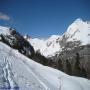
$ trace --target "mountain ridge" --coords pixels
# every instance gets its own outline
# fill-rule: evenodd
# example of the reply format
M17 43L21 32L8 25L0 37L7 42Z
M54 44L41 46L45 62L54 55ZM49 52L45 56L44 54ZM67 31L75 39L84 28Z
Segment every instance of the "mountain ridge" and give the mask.
M57 53L62 51L63 47L64 49L66 45L67 46L68 43L73 43L77 45L75 46L79 45L83 45L90 44L90 39L89 41L90 35L90 21L83 21L83 20L79 18L77 19L70 25L69 26L64 34L60 35L53 35L45 40L37 38L28 38L28 40L34 48L36 52L37 51L41 51L39 52L46 57L51 57L56 55L54 54L58 54ZM51 52L48 51L52 50L51 51Z

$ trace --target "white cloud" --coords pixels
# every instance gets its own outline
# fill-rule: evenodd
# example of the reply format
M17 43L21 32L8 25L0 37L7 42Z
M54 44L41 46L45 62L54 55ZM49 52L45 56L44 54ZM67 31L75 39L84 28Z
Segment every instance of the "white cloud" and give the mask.
M0 12L0 20L6 20L6 21L10 20L10 17L4 13Z

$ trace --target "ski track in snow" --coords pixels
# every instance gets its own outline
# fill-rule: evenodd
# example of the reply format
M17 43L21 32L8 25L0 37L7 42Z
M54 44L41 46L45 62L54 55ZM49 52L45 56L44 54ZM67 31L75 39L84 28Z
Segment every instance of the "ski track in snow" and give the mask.
M0 60L1 58L0 63L0 74L1 72L0 77L0 83L1 81L0 86L0 90L3 89L17 89L18 90L19 88L15 81L14 80L13 73L12 73L8 59L8 57L4 55L6 54L1 51L3 50L0 50L0 57L1 55ZM4 61L1 61L2 60Z

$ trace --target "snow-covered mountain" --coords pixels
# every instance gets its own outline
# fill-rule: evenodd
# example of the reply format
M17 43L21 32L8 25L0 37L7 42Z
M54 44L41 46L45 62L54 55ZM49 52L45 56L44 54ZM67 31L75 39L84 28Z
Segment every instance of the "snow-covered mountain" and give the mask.
M59 53L57 52L61 50L61 49L59 41L60 41L61 37L62 36L57 35L53 35L47 39L43 39L33 38L28 38L28 40L34 48L36 50L34 51L39 51L40 53L46 57L48 56L49 57L55 55L57 53Z
M60 36L61 35L53 35L47 39L46 40L35 38L29 38L28 40L34 48L36 52L37 51L41 51L39 52L46 57L50 57L55 56L59 51L59 54L62 50L64 48L68 47L69 49L75 46L84 45L90 44L90 38L89 40L90 36L90 22L88 21L83 21L83 20L79 18L77 19L69 26L64 34Z
M89 80L82 78L70 76L62 72L52 68L39 64L32 60L19 53L18 51L13 49L5 44L1 42L0 43L0 90L6 90L10 89L17 90L89 90L90 88L90 80Z

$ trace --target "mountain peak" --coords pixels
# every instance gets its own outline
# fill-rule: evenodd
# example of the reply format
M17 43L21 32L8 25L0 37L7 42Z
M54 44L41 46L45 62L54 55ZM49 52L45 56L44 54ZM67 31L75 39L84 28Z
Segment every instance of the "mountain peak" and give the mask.
M80 18L78 18L73 22L82 22L84 21Z
M90 24L90 21L88 20L83 20L82 18L78 18L72 23L85 23Z
M80 18L78 18L74 21L75 23L79 22L83 22L84 21Z
M83 43L81 44L85 44L85 45L89 43L89 39L90 35L89 37L90 31L90 22L88 21L84 21L81 19L76 19L68 28L65 34L66 37L68 37L68 41L79 40Z

